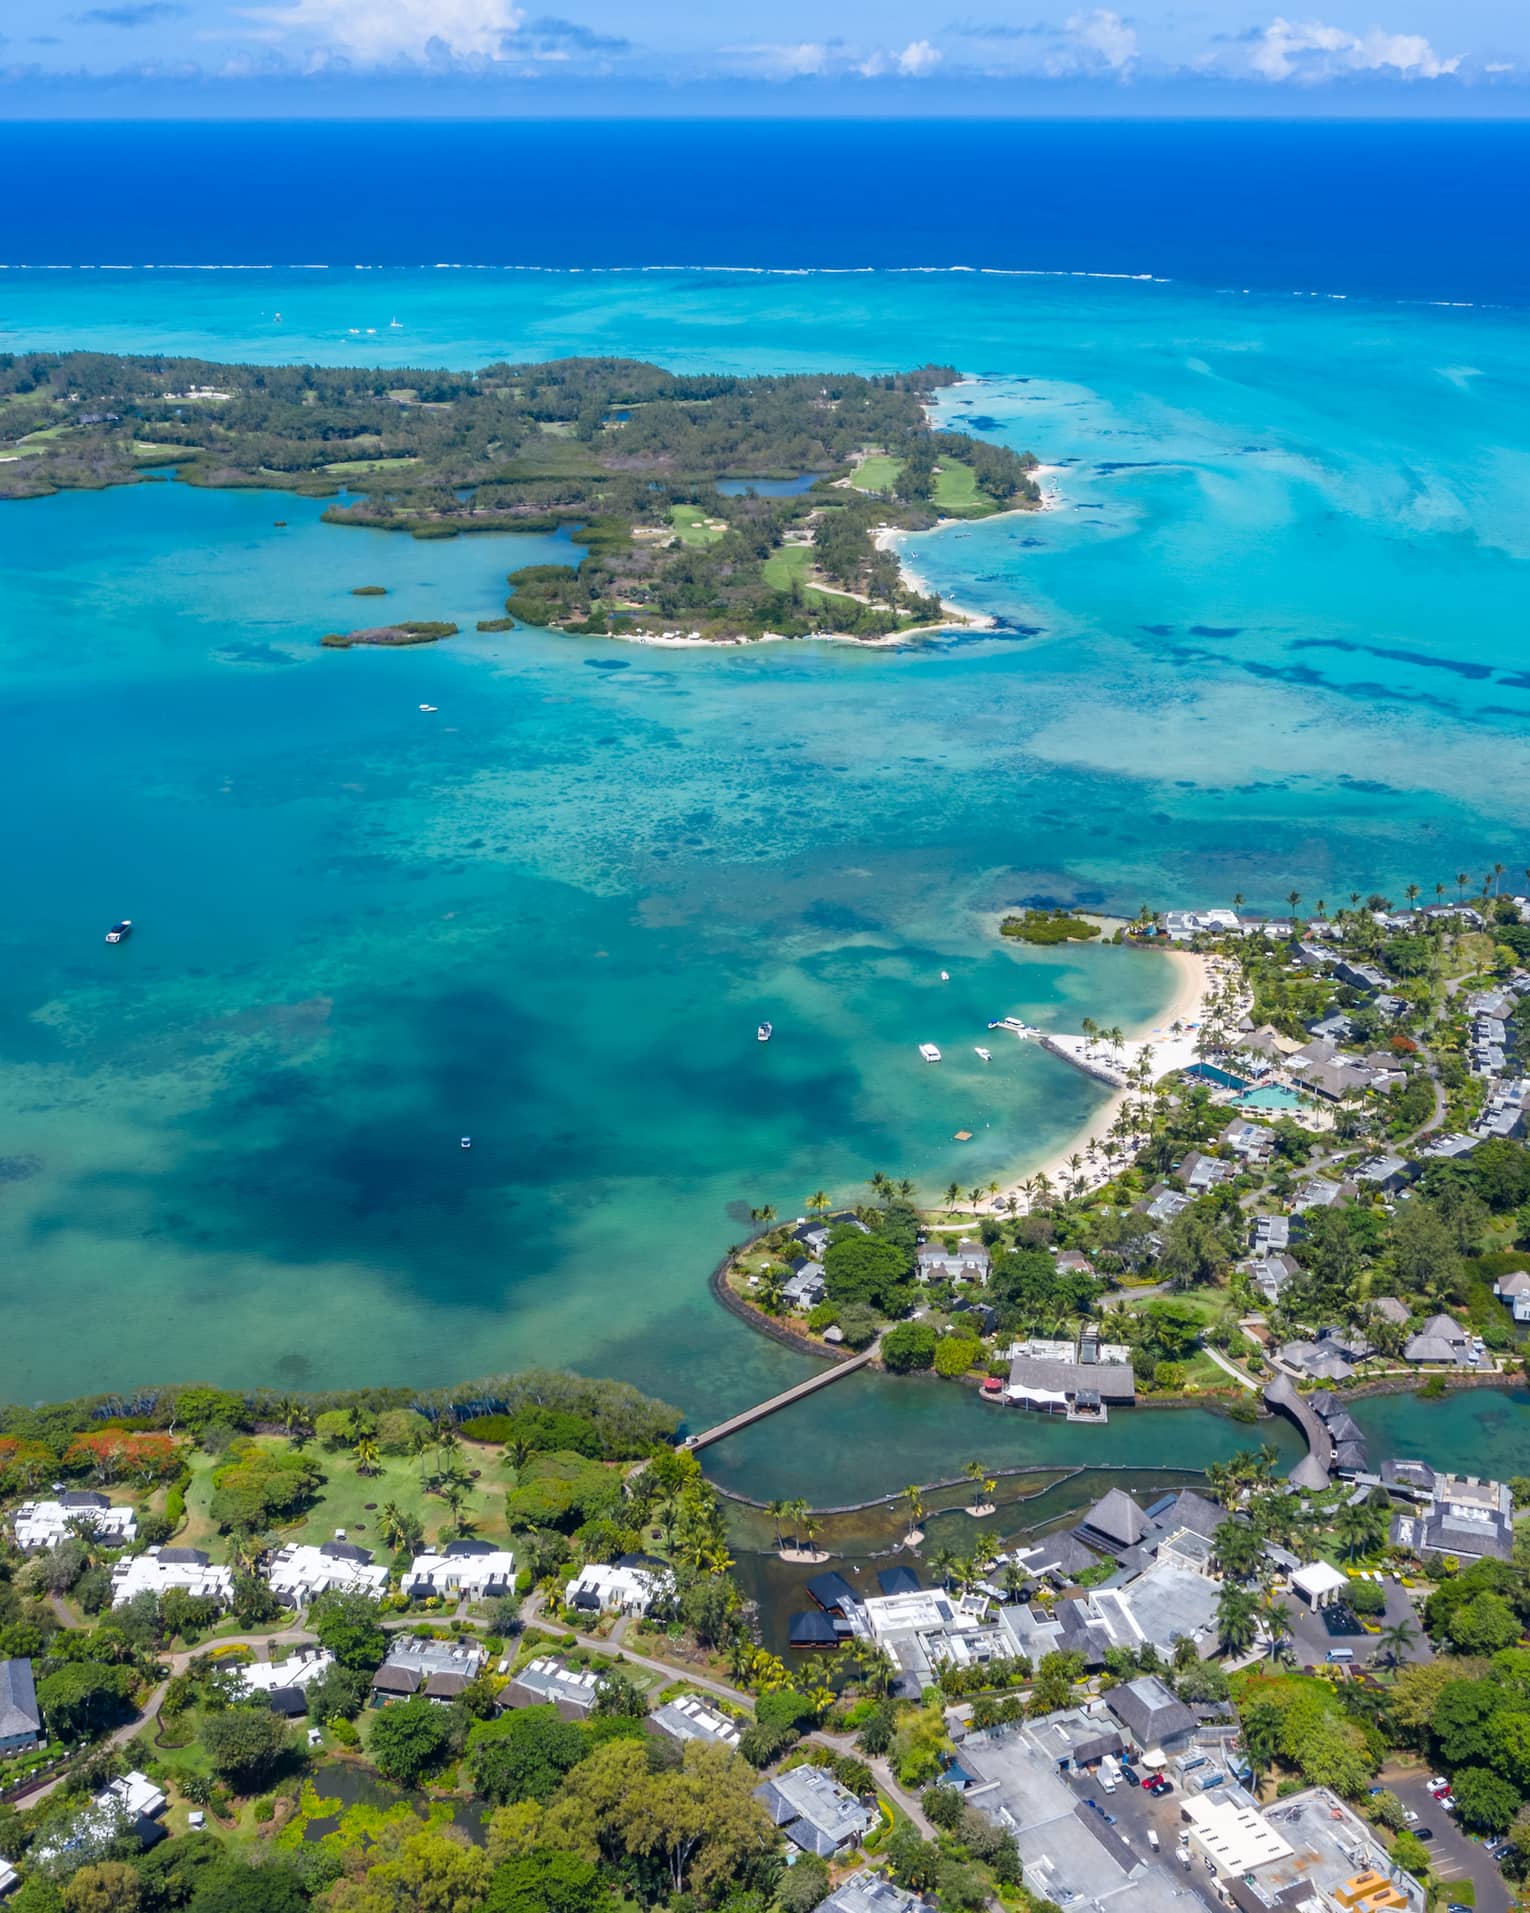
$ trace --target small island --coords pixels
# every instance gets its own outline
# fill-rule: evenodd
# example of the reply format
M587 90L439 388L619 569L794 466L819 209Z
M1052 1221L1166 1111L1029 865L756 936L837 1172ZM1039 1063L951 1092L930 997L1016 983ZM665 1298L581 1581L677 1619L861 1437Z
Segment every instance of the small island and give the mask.
M273 489L330 500L326 521L435 539L475 532L567 532L574 562L523 567L511 574L506 619L577 634L692 646L826 635L870 642L985 620L955 612L907 576L889 542L900 533L1041 506L1036 457L931 424L930 401L959 378L947 365L870 378L840 373L742 378L675 372L619 358L488 366L478 373L215 365L198 360L69 353L15 355L0 366L0 500L134 483L167 468L193 486ZM215 406L186 399L212 388L221 394Z
M406 621L401 623L356 629L346 633L331 632L324 634L320 641L325 648L351 648L356 646L399 647L435 642L457 634L459 627L454 623L439 621Z

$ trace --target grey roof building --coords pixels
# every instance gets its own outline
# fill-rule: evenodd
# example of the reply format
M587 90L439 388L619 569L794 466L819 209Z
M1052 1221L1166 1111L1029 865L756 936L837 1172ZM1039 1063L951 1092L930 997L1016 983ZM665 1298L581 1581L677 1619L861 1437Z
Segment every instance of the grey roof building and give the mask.
M708 1704L691 1695L683 1695L655 1710L648 1718L649 1729L682 1744L694 1740L737 1747L741 1731L736 1722L718 1708Z
M860 1871L850 1876L819 1906L818 1913L913 1913L924 1905L919 1896L869 1871Z
M37 1745L41 1739L41 1718L36 1696L31 1659L14 1658L0 1661L0 1753L16 1753Z
M1140 1748L1145 1751L1162 1748L1193 1733L1195 1726L1194 1716L1186 1705L1178 1700L1157 1675L1147 1675L1113 1689L1106 1697L1106 1704Z
M1404 1347L1404 1359L1413 1363L1429 1363L1462 1366L1466 1361L1471 1342L1462 1326L1449 1314L1439 1313L1429 1318Z
M1150 1525L1142 1508L1121 1489L1112 1489L1091 1507L1075 1531L1084 1543L1102 1546L1109 1553L1118 1554L1138 1544L1146 1537Z
M563 1720L582 1720L592 1713L598 1695L599 1676L591 1670L576 1670L551 1657L538 1657L521 1668L495 1699L498 1711L543 1704L554 1704Z
M1405 1304L1395 1297L1383 1296L1372 1300L1369 1306L1372 1314L1400 1326L1406 1326L1410 1318L1410 1312Z
M753 1791L775 1823L794 1844L825 1859L859 1843L873 1824L873 1814L825 1769L805 1764L762 1783Z

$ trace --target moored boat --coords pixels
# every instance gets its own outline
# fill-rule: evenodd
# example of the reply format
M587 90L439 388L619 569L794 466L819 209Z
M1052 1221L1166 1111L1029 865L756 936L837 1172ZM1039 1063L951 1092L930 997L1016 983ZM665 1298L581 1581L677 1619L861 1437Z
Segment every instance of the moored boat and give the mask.
M763 1043L769 1042L773 1034L773 1025L768 1021L762 1021L757 1028L757 1041Z
M941 1062L941 1053L938 1047L932 1043L921 1043L918 1047L919 1053L925 1062L936 1063Z
M105 941L109 944L118 944L126 941L132 935L132 921L124 918L112 926L105 935Z
M985 1047L979 1046L975 1046L975 1053L985 1064L991 1061L991 1051Z

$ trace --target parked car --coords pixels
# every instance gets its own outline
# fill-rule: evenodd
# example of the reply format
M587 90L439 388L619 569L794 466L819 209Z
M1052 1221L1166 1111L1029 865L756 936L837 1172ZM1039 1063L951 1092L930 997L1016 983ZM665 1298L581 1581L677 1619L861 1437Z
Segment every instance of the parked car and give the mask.
M1434 1840L1435 1834L1432 1828L1417 1825L1413 1830L1415 1837L1421 1841L1426 1842Z
M1436 1776L1427 1783L1427 1791L1437 1799L1450 1791L1450 1781L1442 1776Z
M1411 1827L1415 1827L1419 1820L1420 1816L1414 1809L1404 1807L1403 1812L1403 1816L1407 1824Z
M1172 1782L1162 1775L1158 1775L1148 1786L1148 1790L1154 1798L1162 1798L1170 1794L1174 1791Z

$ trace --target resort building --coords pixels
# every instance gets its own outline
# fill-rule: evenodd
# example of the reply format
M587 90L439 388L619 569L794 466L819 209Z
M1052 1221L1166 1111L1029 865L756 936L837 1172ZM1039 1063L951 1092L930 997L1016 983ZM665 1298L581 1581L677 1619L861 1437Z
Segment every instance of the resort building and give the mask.
M584 1613L595 1614L608 1611L631 1615L644 1615L673 1592L673 1577L667 1572L636 1566L593 1564L585 1566L566 1589L567 1605Z
M1314 1612L1339 1600L1347 1594L1349 1584L1347 1575L1326 1561L1318 1561L1298 1567L1290 1576L1290 1588Z
M1103 1344L1087 1331L1077 1343L1035 1338L1013 1345L1008 1352L1010 1371L1004 1398L1022 1407L1060 1414L1071 1420L1103 1421L1111 1406L1129 1406L1136 1401L1135 1376L1125 1345Z
M1000 1621L989 1619L992 1604L988 1595L975 1591L956 1598L943 1588L924 1590L915 1583L855 1603L848 1615L854 1634L871 1639L886 1651L900 1672L894 1691L901 1697L916 1697L935 1681L942 1667L983 1665L1014 1653L1012 1640Z
M135 1540L137 1531L134 1510L129 1506L112 1504L105 1495L89 1491L70 1491L58 1495L55 1499L30 1501L19 1506L12 1520L17 1547L24 1552L53 1549L77 1533L85 1533L109 1546L124 1546Z
M387 1591L388 1571L384 1565L373 1564L370 1552L346 1541L342 1530L331 1540L320 1545L290 1544L278 1550L265 1567L265 1579L278 1600L295 1609L305 1609L317 1595L332 1591L360 1594L379 1601Z
M410 1698L416 1695L445 1704L455 1700L481 1671L487 1658L483 1649L472 1642L408 1639L393 1641L387 1657L373 1676L372 1688L374 1699L385 1701Z
M1514 1550L1513 1493L1505 1483L1437 1473L1417 1512L1398 1513L1392 1520L1390 1534L1393 1544L1417 1555L1451 1555L1468 1562L1484 1558L1512 1561Z
M435 1598L452 1602L475 1602L499 1598L514 1591L515 1567L513 1554L486 1541L458 1538L438 1551L416 1555L402 1581L403 1592L412 1600Z
M874 1823L875 1815L824 1768L804 1765L770 1779L754 1789L754 1797L764 1805L775 1825L798 1847L827 1860L859 1844Z
M41 1716L36 1697L32 1661L25 1658L0 1659L0 1756L10 1756L37 1747L42 1741Z
M821 1261L800 1259L791 1264L792 1273L782 1287L782 1298L791 1309L801 1312L810 1309L826 1298L826 1273Z
M920 1281L971 1281L987 1283L991 1269L991 1256L986 1246L979 1241L961 1240L955 1249L947 1249L942 1243L932 1242L921 1243L916 1250L916 1271Z
M1417 1879L1396 1866L1376 1834L1333 1793L1319 1787L1275 1802L1261 1816L1285 1850L1261 1857L1250 1834L1245 1850L1234 1849L1221 1859L1212 1850L1210 1833L1201 1837L1198 1848L1211 1861L1226 1897L1243 1913L1276 1913L1277 1909L1312 1907L1319 1913L1424 1913L1426 1897ZM1255 1863L1238 1872L1230 1865L1233 1858L1249 1858ZM1234 1831L1224 1815L1220 1827L1230 1838Z
M211 1599L226 1607L233 1598L233 1575L228 1567L211 1565L209 1556L203 1551L191 1548L157 1547L116 1562L111 1569L112 1606L122 1606L144 1593L160 1596L174 1588L195 1597Z
M1530 1323L1530 1272L1518 1270L1494 1280L1493 1293L1508 1306L1516 1323Z
M649 1729L681 1744L694 1740L736 1747L740 1737L740 1727L731 1717L691 1695L684 1695L663 1705L648 1716L647 1723Z
M1119 1556L1145 1540L1152 1526L1143 1510L1124 1490L1111 1489L1090 1508L1074 1532L1086 1545L1097 1548L1106 1553Z
M1474 1354L1472 1340L1458 1322L1447 1313L1439 1313L1429 1318L1404 1346L1404 1359L1410 1363L1449 1366L1475 1365L1478 1358Z
M88 1860L108 1854L116 1841L135 1836L141 1847L148 1848L167 1836L159 1821L167 1806L167 1796L142 1773L134 1770L110 1783L66 1828L32 1851L32 1862L48 1863L66 1855L81 1854Z
M256 1661L238 1668L245 1696L264 1698L272 1710L288 1718L297 1718L307 1712L307 1689L334 1664L333 1655L319 1648L300 1648L285 1661Z
M868 1871L860 1871L850 1876L819 1905L818 1913L922 1913L925 1903L920 1896Z
M593 1712L599 1689L599 1675L592 1670L571 1668L551 1657L538 1657L522 1667L496 1697L496 1709L502 1713L511 1709L536 1705L553 1704L563 1719L574 1721L585 1719Z

